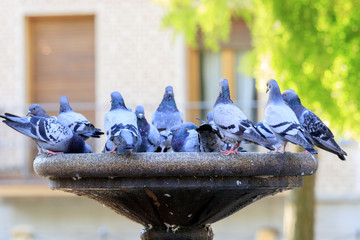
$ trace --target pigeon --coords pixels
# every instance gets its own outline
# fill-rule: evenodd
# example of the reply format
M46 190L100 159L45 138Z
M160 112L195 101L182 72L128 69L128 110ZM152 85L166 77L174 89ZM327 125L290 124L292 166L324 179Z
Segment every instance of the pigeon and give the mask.
M162 100L156 111L152 115L152 123L158 130L161 136L160 145L162 153L164 151L171 146L171 140L170 129L175 126L183 124L183 115L178 109L174 97L173 86L167 86Z
M137 127L137 119L135 113L129 111L125 104L124 100L122 96L119 92L112 92L111 95L111 107L110 111L105 114L104 124L104 128L108 138L113 144L113 149L107 152L112 153L128 153L137 152L141 145L141 136L139 131Z
M198 127L194 124L190 122L187 122L183 124L182 125L173 127L171 130L172 139L171 144L172 149L176 152L200 152L200 148L198 132L196 130Z
M294 112L301 125L310 135L311 139L315 146L319 146L318 147L335 154L342 160L345 160L345 156L347 156L347 153L341 149L339 145L335 142L333 133L331 131L320 119L320 118L308 109L302 105L300 99L294 90L289 89L282 92L282 98Z
M31 138L35 141L37 145L39 150L38 155L41 154L41 150L45 151L50 156L62 153L92 153L93 151L89 145L85 143L83 139L76 134L70 129L66 126L61 123L50 117L29 116L25 117L20 117L9 113L5 113L5 115L0 115L0 117L6 119L2 121L15 130Z
M141 147L140 145L139 152L155 152L159 146L160 144L160 135L158 131L155 127L155 126L150 123L148 123L145 117L144 109L143 106L137 106L135 110L135 112L137 119L137 126L141 136L142 140Z
M91 137L96 138L100 138L100 136L104 134L99 128L95 128L95 126L91 123L88 120L85 116L79 113L73 111L69 104L68 98L66 96L62 96L60 99L60 108L58 116L58 121L62 123L67 126L77 134L84 140L86 140Z
M228 155L233 153L237 153L240 146L242 140L264 146L270 150L275 150L272 146L270 142L255 128L253 124L244 114L238 107L234 105L230 97L229 85L227 79L221 79L220 84L221 88L217 99L213 108L213 113L214 121L217 126L220 130L221 135L224 140L229 142L233 145L230 150L223 151Z
M276 149L280 147L281 145L280 141L279 143L276 137L271 130L269 126L266 122L265 120L260 122L256 124L255 123L255 127L259 130L258 131L262 133L262 135L266 137L266 138Z
M317 154L316 150L313 148L314 146L310 139L306 137L306 133L300 124L295 114L291 109L284 101L281 95L280 89L277 83L274 79L270 79L267 83L267 92L269 92L269 96L267 104L265 108L265 120L276 137L282 146L276 149L276 152L285 152L287 142L291 142L301 146L309 152L313 154Z
M199 133L200 151L203 152L215 152L226 151L227 147L227 144L223 142L219 128L216 125L213 119L213 114L210 110L207 115L207 122L204 121L200 119L197 119L203 123L195 130Z
M36 104L32 104L29 108L28 112L26 116L31 116L46 117L44 118L50 117L46 112L42 106L38 104L34 103ZM55 116L54 118L56 119Z

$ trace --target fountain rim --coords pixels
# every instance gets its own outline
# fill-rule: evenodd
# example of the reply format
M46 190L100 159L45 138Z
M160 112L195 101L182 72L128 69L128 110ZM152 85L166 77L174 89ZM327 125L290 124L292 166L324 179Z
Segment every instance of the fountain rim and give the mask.
M221 153L194 153L145 153L123 154L96 153L90 154L64 154L48 157L44 154L35 158L33 163L35 172L40 176L52 179L81 177L86 178L121 177L126 178L167 177L178 176L187 177L194 176L198 177L219 176L229 177L272 176L302 176L311 175L316 172L318 165L318 161L313 155L306 153L260 153L250 152L227 156Z

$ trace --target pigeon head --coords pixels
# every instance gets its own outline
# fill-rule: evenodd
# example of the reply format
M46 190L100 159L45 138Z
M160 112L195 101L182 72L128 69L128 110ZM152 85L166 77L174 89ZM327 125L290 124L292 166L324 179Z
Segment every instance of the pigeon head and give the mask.
M289 105L291 106L292 105L301 105L301 103L300 99L294 90L290 89L285 90L282 94L282 97L285 102Z
M49 117L44 109L38 104L32 104L29 108L28 112L26 116L32 116L45 117Z
M227 79L221 79L220 82L220 89L218 97L216 101L215 105L219 103L233 103L230 96L230 91L228 81Z
M193 129L197 129L198 128L194 123L190 122L187 122L181 125L175 126L171 128L171 133L173 136L182 137L186 137L188 135L188 131Z
M171 144L172 148L177 152L181 149L186 139L189 135L189 131L193 129L197 129L198 127L194 124L190 122L187 122L181 125L177 126L176 126L171 129L171 135L173 136Z
M283 101L281 96L281 92L278 83L273 79L269 79L267 83L267 91L265 92L269 92L269 101Z
M144 114L144 110L143 106L140 105L136 107L135 112L137 119L137 121L138 129L141 135L148 133L150 126L146 119Z
M275 81L277 80L271 79L269 81L268 79L266 86L267 84L267 88L266 93L270 91L271 92L276 92L278 90L280 93L280 89L278 83Z
M171 86L167 86L165 90L164 98L170 99L169 100L174 98L174 96L173 87Z
M111 109L109 110L117 109L121 108L122 109L126 109L127 111L127 107L125 105L124 100L122 96L119 92L115 91L116 92L111 93Z
M140 105L136 107L135 112L136 115L138 119L143 119L144 115L144 110L143 106Z
M165 90L165 92L162 101L159 106L157 110L158 111L162 112L166 111L173 112L177 112L178 110L175 102L173 88L172 86L167 86Z
M62 96L60 99L60 108L59 112L61 113L64 112L73 111L69 104L69 102L67 96Z

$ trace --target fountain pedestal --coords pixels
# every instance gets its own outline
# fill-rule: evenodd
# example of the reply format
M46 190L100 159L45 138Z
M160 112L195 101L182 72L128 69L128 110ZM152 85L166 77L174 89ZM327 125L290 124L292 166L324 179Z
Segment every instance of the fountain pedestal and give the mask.
M228 156L218 153L138 153L133 155L125 154L66 154L49 157L42 155L36 158L34 162L34 169L38 175L49 178L50 188L73 193L93 199L136 222L142 224L145 228L141 236L142 240L159 239L213 239L213 234L210 224L226 217L257 200L282 191L302 186L302 176L313 174L317 168L317 159L310 154L300 153L293 154L245 153Z

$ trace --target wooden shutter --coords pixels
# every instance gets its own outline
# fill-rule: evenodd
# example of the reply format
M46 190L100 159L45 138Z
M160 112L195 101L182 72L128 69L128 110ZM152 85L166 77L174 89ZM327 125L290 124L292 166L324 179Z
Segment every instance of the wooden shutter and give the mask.
M87 116L90 121L94 122L94 113L93 109L94 105L95 97L94 85L95 81L95 47L94 24L94 16L58 16L54 17L30 17L27 19L28 27L28 55L29 103L36 103L43 104L47 109L51 115L58 115L59 101L60 97L64 95L68 96L70 103L74 110L82 113Z

